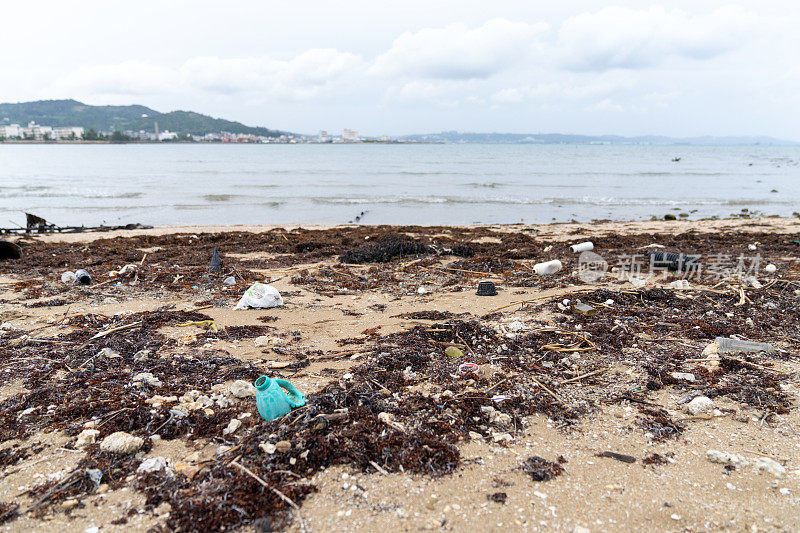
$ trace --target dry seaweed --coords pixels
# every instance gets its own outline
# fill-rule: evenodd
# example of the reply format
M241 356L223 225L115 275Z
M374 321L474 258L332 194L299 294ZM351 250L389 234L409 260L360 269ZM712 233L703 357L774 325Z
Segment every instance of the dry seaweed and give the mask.
M560 475L564 472L564 468L556 462L551 462L539 456L531 456L522 463L520 469L526 473L535 481L548 481Z

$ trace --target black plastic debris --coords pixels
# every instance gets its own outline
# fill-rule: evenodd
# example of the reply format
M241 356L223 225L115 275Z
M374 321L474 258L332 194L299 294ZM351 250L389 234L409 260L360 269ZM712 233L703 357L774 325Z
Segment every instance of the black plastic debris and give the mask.
M218 247L214 247L213 251L210 265L209 270L211 272L218 272L222 270L223 264L218 252Z
M20 247L16 244L8 241L0 241L0 260L18 259L22 256L22 251Z
M476 294L480 296L494 296L498 294L494 283L490 281L480 281L478 284L478 288Z
M631 456L611 451L604 451L596 455L599 457L605 457L615 459L622 462L627 463L636 463L636 458Z
M677 253L658 251L648 251L647 256L652 268L657 269L664 269L672 271L693 271L699 269L699 257L687 255L681 253Z

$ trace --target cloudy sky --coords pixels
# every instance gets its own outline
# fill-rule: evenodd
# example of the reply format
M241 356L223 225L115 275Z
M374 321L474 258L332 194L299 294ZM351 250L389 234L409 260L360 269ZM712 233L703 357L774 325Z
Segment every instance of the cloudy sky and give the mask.
M649 4L641 0L608 3L588 1L425 0L249 1L228 2L195 0L43 2L3 3L0 102L72 97L91 104L144 104L161 111L188 109L252 124L306 133L350 128L369 135L435 132L444 130L686 136L705 135L768 135L800 141L800 3L794 0L719 2L712 0L678 0Z

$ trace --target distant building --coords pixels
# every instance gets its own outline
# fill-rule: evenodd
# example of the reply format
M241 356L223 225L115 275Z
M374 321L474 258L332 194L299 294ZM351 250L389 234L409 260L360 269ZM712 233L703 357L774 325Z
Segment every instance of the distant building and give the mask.
M344 129L342 134L342 138L344 141L351 142L359 141L358 132L353 130L348 129Z
M52 135L54 140L65 140L82 139L84 135L84 127L54 127L52 130Z
M0 125L0 137L7 139L11 139L22 138L23 134L22 129L19 124L11 124L4 126Z
M165 130L162 132L158 133L157 138L158 141L170 140L174 140L178 137L177 133L168 131L169 130Z
M21 128L22 137L26 139L45 140L53 139L53 128L49 126L45 126L39 125L32 121L25 127Z

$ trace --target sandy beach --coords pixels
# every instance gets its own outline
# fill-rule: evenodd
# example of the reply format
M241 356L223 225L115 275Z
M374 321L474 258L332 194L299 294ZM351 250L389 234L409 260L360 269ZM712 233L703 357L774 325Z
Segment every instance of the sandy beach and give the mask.
M800 531L800 417L797 412L800 335L800 218L482 226L198 226L110 232L0 237L20 244L23 257L0 262L0 527L7 531L274 531L631 531ZM259 416L253 391L241 385L263 375L286 379L306 394L307 405L269 423ZM283 307L233 310L245 290L256 281L271 284L283 295ZM650 271L647 254L655 250L697 256L697 269ZM772 344L773 350L744 353L717 349L717 337L733 337ZM606 268L586 274L584 258L568 246L589 240ZM109 451L107 436L124 431L135 443L126 453ZM83 268L92 275L92 284L61 283L62 273ZM533 264L556 259L564 265L555 275L537 276ZM475 295L480 280L495 282L496 296ZM224 262L220 272L208 272L214 246ZM579 301L594 309L588 316L573 308Z

